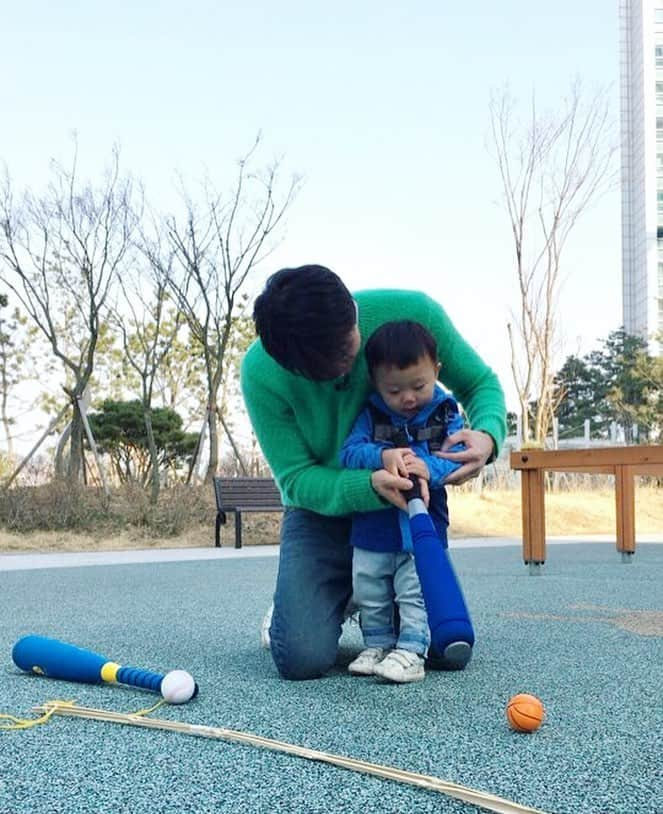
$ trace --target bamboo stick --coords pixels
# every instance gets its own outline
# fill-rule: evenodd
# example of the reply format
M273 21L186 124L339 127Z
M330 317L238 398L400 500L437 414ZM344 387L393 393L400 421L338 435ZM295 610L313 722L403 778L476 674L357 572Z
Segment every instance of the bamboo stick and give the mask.
M82 718L152 729L156 729L250 745L340 767L345 769L415 786L447 795L497 814L546 814L540 810L519 804L497 796L427 775L316 750L235 730L146 717L136 714L119 713L107 710L81 707L65 702L51 701L35 708L35 711L63 716Z

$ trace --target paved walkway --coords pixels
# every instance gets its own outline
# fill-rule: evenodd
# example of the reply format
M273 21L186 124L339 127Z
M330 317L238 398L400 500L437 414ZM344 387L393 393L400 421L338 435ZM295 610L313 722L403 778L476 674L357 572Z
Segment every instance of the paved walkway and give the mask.
M279 545L260 546L243 546L240 550L233 547L188 548L158 548L85 552L21 552L0 554L0 571L30 570L34 569L110 565L128 565L133 564L235 559L278 556ZM458 549L518 547L522 545L521 539L501 537L482 537L478 538L453 538L450 543L452 550ZM551 545L586 543L614 543L614 537L607 535L548 537L546 542ZM638 537L637 543L663 543L663 534L657 535L649 534Z

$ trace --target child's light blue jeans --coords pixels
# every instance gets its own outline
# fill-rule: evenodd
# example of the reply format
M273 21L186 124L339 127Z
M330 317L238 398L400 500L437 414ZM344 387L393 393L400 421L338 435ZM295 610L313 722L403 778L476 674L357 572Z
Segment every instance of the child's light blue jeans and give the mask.
M412 554L405 552L378 552L355 547L353 551L353 598L360 610L360 623L366 647L391 649L395 647L425 656L430 643L430 634L425 606ZM398 609L399 623L395 617L395 608Z

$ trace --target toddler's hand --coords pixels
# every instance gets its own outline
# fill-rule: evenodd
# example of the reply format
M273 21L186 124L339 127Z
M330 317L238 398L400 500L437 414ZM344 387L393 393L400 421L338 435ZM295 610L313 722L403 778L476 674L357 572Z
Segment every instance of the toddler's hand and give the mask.
M415 456L412 456L405 461L407 477L414 475L418 476L421 480L430 481L430 472L428 467L424 460Z
M382 462L385 470L394 475L399 475L403 477L408 477L408 461L415 457L411 449L407 448L390 448L382 451Z

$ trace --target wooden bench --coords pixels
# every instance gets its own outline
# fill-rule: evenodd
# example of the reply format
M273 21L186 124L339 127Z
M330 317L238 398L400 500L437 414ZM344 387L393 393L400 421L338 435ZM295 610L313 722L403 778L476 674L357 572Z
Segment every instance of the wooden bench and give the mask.
M627 447L607 447L565 450L522 449L511 453L510 462L512 469L521 471L522 501L523 553L524 563L529 564L531 573L537 573L544 562L546 553L545 543L544 472L555 471L615 475L616 516L616 547L625 562L629 561L635 550L635 495L634 476L639 475L652 475L663 476L663 446L632 446Z
M227 512L235 512L235 548L242 548L242 512L260 512L283 511L280 493L273 478L231 477L223 477L215 476L213 480L217 510L215 533L215 547L221 547L220 534L221 526L227 522Z

